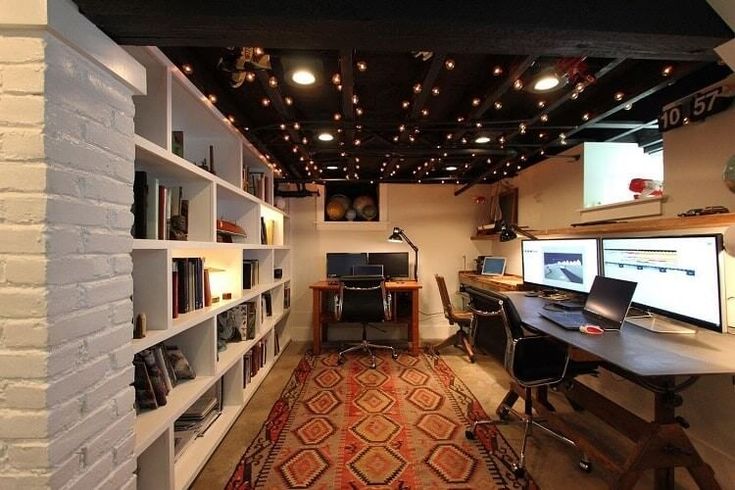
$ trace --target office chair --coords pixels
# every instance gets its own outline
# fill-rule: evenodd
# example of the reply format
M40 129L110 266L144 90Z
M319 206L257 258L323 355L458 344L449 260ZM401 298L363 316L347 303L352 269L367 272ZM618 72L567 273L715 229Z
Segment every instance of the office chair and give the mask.
M334 313L337 321L346 322L358 322L362 324L362 341L338 353L338 363L344 362L344 355L355 350L363 350L371 356L371 368L376 368L376 362L372 349L390 349L393 359L397 359L398 355L393 347L371 343L367 339L367 323L389 321L391 317L391 301L385 287L385 279L381 276L344 276L340 278L338 292L335 299Z
M433 345L433 350L437 351L447 346L452 345L462 348L467 354L471 363L474 363L475 359L473 348L470 341L470 337L469 333L473 316L471 311L456 310L453 306L451 302L444 277L437 274L435 276L443 306L444 315L450 325L456 324L459 328L454 334L434 347Z
M473 315L473 329L480 318L498 318L503 325L507 336L507 341L504 359L504 367L513 380L524 390L524 410L522 414L513 410L512 406L519 397L512 388L505 397L496 411L500 418L474 421L471 428L465 432L467 439L474 439L477 425L499 425L506 421L510 413L516 415L524 426L521 448L518 462L512 465L512 471L519 478L525 476L525 456L528 438L533 427L538 428L562 442L576 448L575 442L546 426L534 417L533 408L532 388L553 386L570 376L591 372L588 363L575 364L570 362L566 347L545 335L527 335L514 308L507 298L498 293L486 292L480 299L474 294L470 308ZM583 453L579 463L579 468L586 472L591 471L591 462ZM478 309L478 303L482 303L483 309Z

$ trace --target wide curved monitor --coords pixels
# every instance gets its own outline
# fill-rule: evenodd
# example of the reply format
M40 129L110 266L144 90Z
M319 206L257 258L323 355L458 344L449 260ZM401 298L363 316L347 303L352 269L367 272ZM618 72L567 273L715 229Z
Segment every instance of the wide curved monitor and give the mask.
M584 293L589 293L595 277L599 273L598 244L597 238L580 238L578 239L561 239L523 240L521 245L523 274L524 283L544 288L556 289Z
M605 238L601 240L602 258L602 274L608 277L633 281L638 283L633 299L634 306L718 331L722 331L723 305L721 290L720 255L722 248L722 237L718 234L710 235L624 238Z

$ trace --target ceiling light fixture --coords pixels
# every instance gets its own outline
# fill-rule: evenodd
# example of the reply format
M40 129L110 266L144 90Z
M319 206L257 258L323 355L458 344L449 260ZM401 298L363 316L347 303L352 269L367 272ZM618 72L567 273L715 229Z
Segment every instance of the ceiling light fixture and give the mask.
M445 170L452 172L450 171L455 171L459 168L453 165L449 165L451 166L447 166L446 165Z
M475 143L482 144L484 144L490 142L490 138L487 136L480 136L475 139Z
M299 69L294 71L291 75L291 80L295 83L301 85L313 85L316 81L316 77L312 71L305 69Z

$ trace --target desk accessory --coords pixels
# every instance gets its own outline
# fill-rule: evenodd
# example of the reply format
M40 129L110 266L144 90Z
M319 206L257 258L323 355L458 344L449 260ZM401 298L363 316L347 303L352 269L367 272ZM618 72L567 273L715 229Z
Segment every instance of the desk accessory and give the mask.
M414 271L414 279L418 282L418 277L417 273L418 269L418 247L408 238L403 229L398 227L394 227L392 232L388 239L389 242L399 243L404 241L413 249L415 254Z

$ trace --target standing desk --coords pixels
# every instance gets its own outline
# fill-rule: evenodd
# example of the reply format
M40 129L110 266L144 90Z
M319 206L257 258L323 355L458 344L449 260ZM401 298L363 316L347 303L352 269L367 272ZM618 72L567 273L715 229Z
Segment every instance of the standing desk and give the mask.
M654 393L654 417L652 421L646 421L580 383L560 387L560 391L627 437L635 444L635 450L622 461L616 461L593 444L587 443L582 432L566 423L543 405L538 406L543 415L549 418L549 422L576 442L592 458L619 475L613 488L627 489L632 488L643 470L655 469L655 489L674 489L674 466L686 467L701 489L719 489L711 467L703 461L683 430L674 412L682 402L680 392L692 384L702 375L735 373L735 336L699 329L695 335L653 333L632 325L624 324L620 332L609 332L596 336L565 330L538 315L545 303L542 298L526 296L519 292L506 292L526 326L564 342L572 348L586 352L601 360L604 367L630 380Z
M322 280L310 285L313 297L312 314L312 335L313 341L312 350L317 356L321 351L322 337L327 323L333 320L333 313L323 311L325 303L324 294L334 294L338 289L338 282ZM407 319L408 329L408 337L410 352L415 355L419 355L419 291L422 287L417 281L408 280L406 281L385 281L386 289L389 294L404 292L410 293L411 302L410 315ZM393 302L395 312L396 302Z

